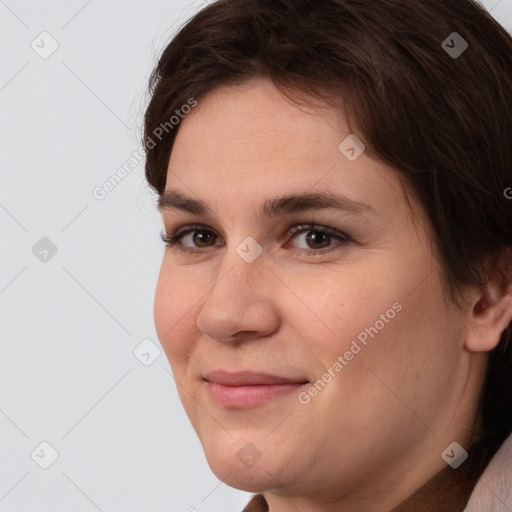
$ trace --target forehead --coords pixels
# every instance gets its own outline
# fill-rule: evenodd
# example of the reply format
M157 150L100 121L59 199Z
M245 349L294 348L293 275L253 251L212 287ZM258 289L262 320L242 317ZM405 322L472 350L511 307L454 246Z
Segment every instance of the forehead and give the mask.
M229 155L230 159L264 159L267 154L273 157L294 158L314 157L318 153L320 144L326 149L330 147L332 157L336 156L340 136L348 131L342 114L324 105L309 106L296 104L282 93L269 81L260 79L241 85L226 85L215 88L200 99L197 106L181 122L175 143L184 150L192 153L197 152L217 160Z
M347 211L365 203L367 213L374 212L385 213L391 204L396 205L404 201L402 188L398 184L397 173L378 160L364 153L352 162L339 149L341 143L351 134L343 115L323 106L299 107L268 81L255 81L241 86L221 86L211 91L200 99L196 108L181 121L169 163L166 187L166 191L173 190L188 198L189 211L210 205L217 209L230 207L244 209L250 208L260 216L272 209L276 212L283 206L270 205L269 199L289 197L283 203L291 204L289 196L319 193L343 196ZM186 203L186 198L168 195L160 199L160 207ZM302 202L316 199L302 197ZM194 205L189 199L197 200Z

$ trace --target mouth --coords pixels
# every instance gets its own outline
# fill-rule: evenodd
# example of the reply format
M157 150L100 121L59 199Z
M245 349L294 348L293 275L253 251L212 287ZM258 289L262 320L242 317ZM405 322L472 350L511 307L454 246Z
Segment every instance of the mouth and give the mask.
M239 409L253 407L297 391L303 386L310 382L303 378L288 377L259 372L229 372L222 370L216 370L206 374L204 379L208 386L210 397L217 404L223 407Z

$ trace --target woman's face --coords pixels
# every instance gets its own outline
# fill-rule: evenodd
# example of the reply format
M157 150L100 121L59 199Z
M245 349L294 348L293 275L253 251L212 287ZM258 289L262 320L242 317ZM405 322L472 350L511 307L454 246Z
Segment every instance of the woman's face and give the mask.
M470 438L465 428L475 414L477 388L469 378L470 356L464 348L467 313L444 303L439 267L419 204L408 205L396 171L371 157L350 139L340 145L352 133L341 116L292 104L267 81L253 81L249 86L219 87L205 96L180 125L169 164L166 189L188 197L189 203L169 197L162 209L166 232L189 226L176 245L165 250L155 298L155 328L169 360L185 408L215 474L233 487L285 499L288 495L329 503L351 496L361 507L368 495L384 504L391 493L406 495L446 465L440 454L454 440L463 446ZM324 195L339 196L337 206L321 207ZM201 201L203 212L193 202Z

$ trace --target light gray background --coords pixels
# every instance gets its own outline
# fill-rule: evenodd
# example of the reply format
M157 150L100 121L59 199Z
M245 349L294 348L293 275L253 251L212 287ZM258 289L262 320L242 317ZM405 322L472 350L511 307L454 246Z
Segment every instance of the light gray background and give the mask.
M39 2L24 0L0 0L0 170L1 174L0 201L1 256L0 265L0 512L128 512L133 511L240 512L252 495L226 487L209 469L199 442L183 410L167 360L158 342L153 321L153 299L164 247L159 238L161 223L155 207L155 197L145 183L142 160L102 201L93 197L93 190L109 179L140 147L140 129L147 98L146 83L157 56L180 25L207 2L174 0L66 0ZM485 0L484 5L512 33L512 0ZM40 443L47 442L58 452L58 458L45 470L41 466L51 462L51 449ZM57 254L44 253L46 236L57 247ZM45 59L39 55L50 50L54 39L59 47ZM133 351L144 339L152 340L142 346L140 360Z

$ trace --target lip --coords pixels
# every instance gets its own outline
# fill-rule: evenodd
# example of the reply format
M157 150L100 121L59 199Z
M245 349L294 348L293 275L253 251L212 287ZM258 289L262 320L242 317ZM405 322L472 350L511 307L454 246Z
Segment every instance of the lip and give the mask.
M307 382L308 379L296 377L288 377L262 372L245 371L231 372L223 370L215 370L209 372L204 376L205 380L221 384L227 386L242 386L265 385L294 384L299 384Z
M220 406L228 408L244 408L253 407L298 390L302 386L309 383L306 379L276 375L262 372L243 371L239 372L229 372L222 370L216 370L207 373L204 377L212 400Z

